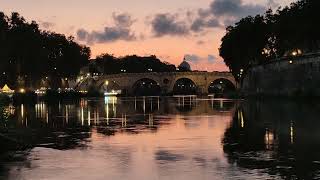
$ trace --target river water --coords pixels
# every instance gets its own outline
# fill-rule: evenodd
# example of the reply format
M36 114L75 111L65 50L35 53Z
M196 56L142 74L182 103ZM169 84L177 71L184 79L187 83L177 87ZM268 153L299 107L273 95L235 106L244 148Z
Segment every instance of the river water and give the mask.
M222 99L188 97L162 97L120 98L112 97L97 99L84 99L77 101L48 103L40 102L34 105L19 105L6 107L6 114L1 123L5 135L15 140L28 144L30 148L18 151L1 152L0 179L29 179L36 180L45 179L49 180L74 179L150 180L239 179L315 179L320 177L320 128L319 114L320 106L316 103L310 103L286 101L237 101Z

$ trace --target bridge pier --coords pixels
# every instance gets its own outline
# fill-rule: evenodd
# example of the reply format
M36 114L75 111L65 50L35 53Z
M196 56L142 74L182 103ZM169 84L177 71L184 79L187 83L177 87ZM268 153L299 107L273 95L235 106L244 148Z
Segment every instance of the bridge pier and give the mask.
M203 85L204 86L199 86L198 89L199 90L198 94L203 95L207 95L208 93L208 88L207 87Z

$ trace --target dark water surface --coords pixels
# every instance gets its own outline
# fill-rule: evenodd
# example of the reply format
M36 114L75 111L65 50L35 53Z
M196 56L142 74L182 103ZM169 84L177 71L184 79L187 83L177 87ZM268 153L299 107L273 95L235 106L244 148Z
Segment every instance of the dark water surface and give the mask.
M46 103L40 102L35 105L23 105L6 107L4 119L1 120L3 134L13 140L31 146L26 150L7 152L3 149L0 154L0 179L49 179L100 179L163 180L226 179L315 179L320 178L320 124L319 115L320 106L316 104L286 101L270 101L266 102L201 99L192 97L178 97L114 98L110 97L105 99L85 99L75 102Z

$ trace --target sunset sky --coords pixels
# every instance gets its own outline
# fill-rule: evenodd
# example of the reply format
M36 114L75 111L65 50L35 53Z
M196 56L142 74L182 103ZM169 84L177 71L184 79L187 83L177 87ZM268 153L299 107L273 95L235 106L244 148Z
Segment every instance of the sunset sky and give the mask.
M118 56L135 54L140 55L148 55L155 54L162 60L178 65L182 61L184 57L191 63L192 69L213 71L212 70L224 71L229 69L224 64L218 52L221 41L220 41L225 32L225 26L230 25L240 18L249 15L253 15L264 12L268 8L276 9L276 7L290 4L293 0L89 0L0 0L0 11L4 11L8 16L12 11L18 12L29 21L33 20L37 21L42 29L46 29L74 36L78 42L90 46L92 51L92 58L102 53L109 53Z

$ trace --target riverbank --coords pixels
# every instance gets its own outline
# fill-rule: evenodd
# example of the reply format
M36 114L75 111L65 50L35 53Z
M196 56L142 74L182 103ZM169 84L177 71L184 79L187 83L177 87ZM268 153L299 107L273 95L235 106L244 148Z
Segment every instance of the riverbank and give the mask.
M308 54L301 56L292 57L288 57L266 63L261 65L255 66L248 70L244 78L242 83L241 92L246 96L263 96L267 97L271 96L276 97L320 97L320 53L314 53L312 54Z

